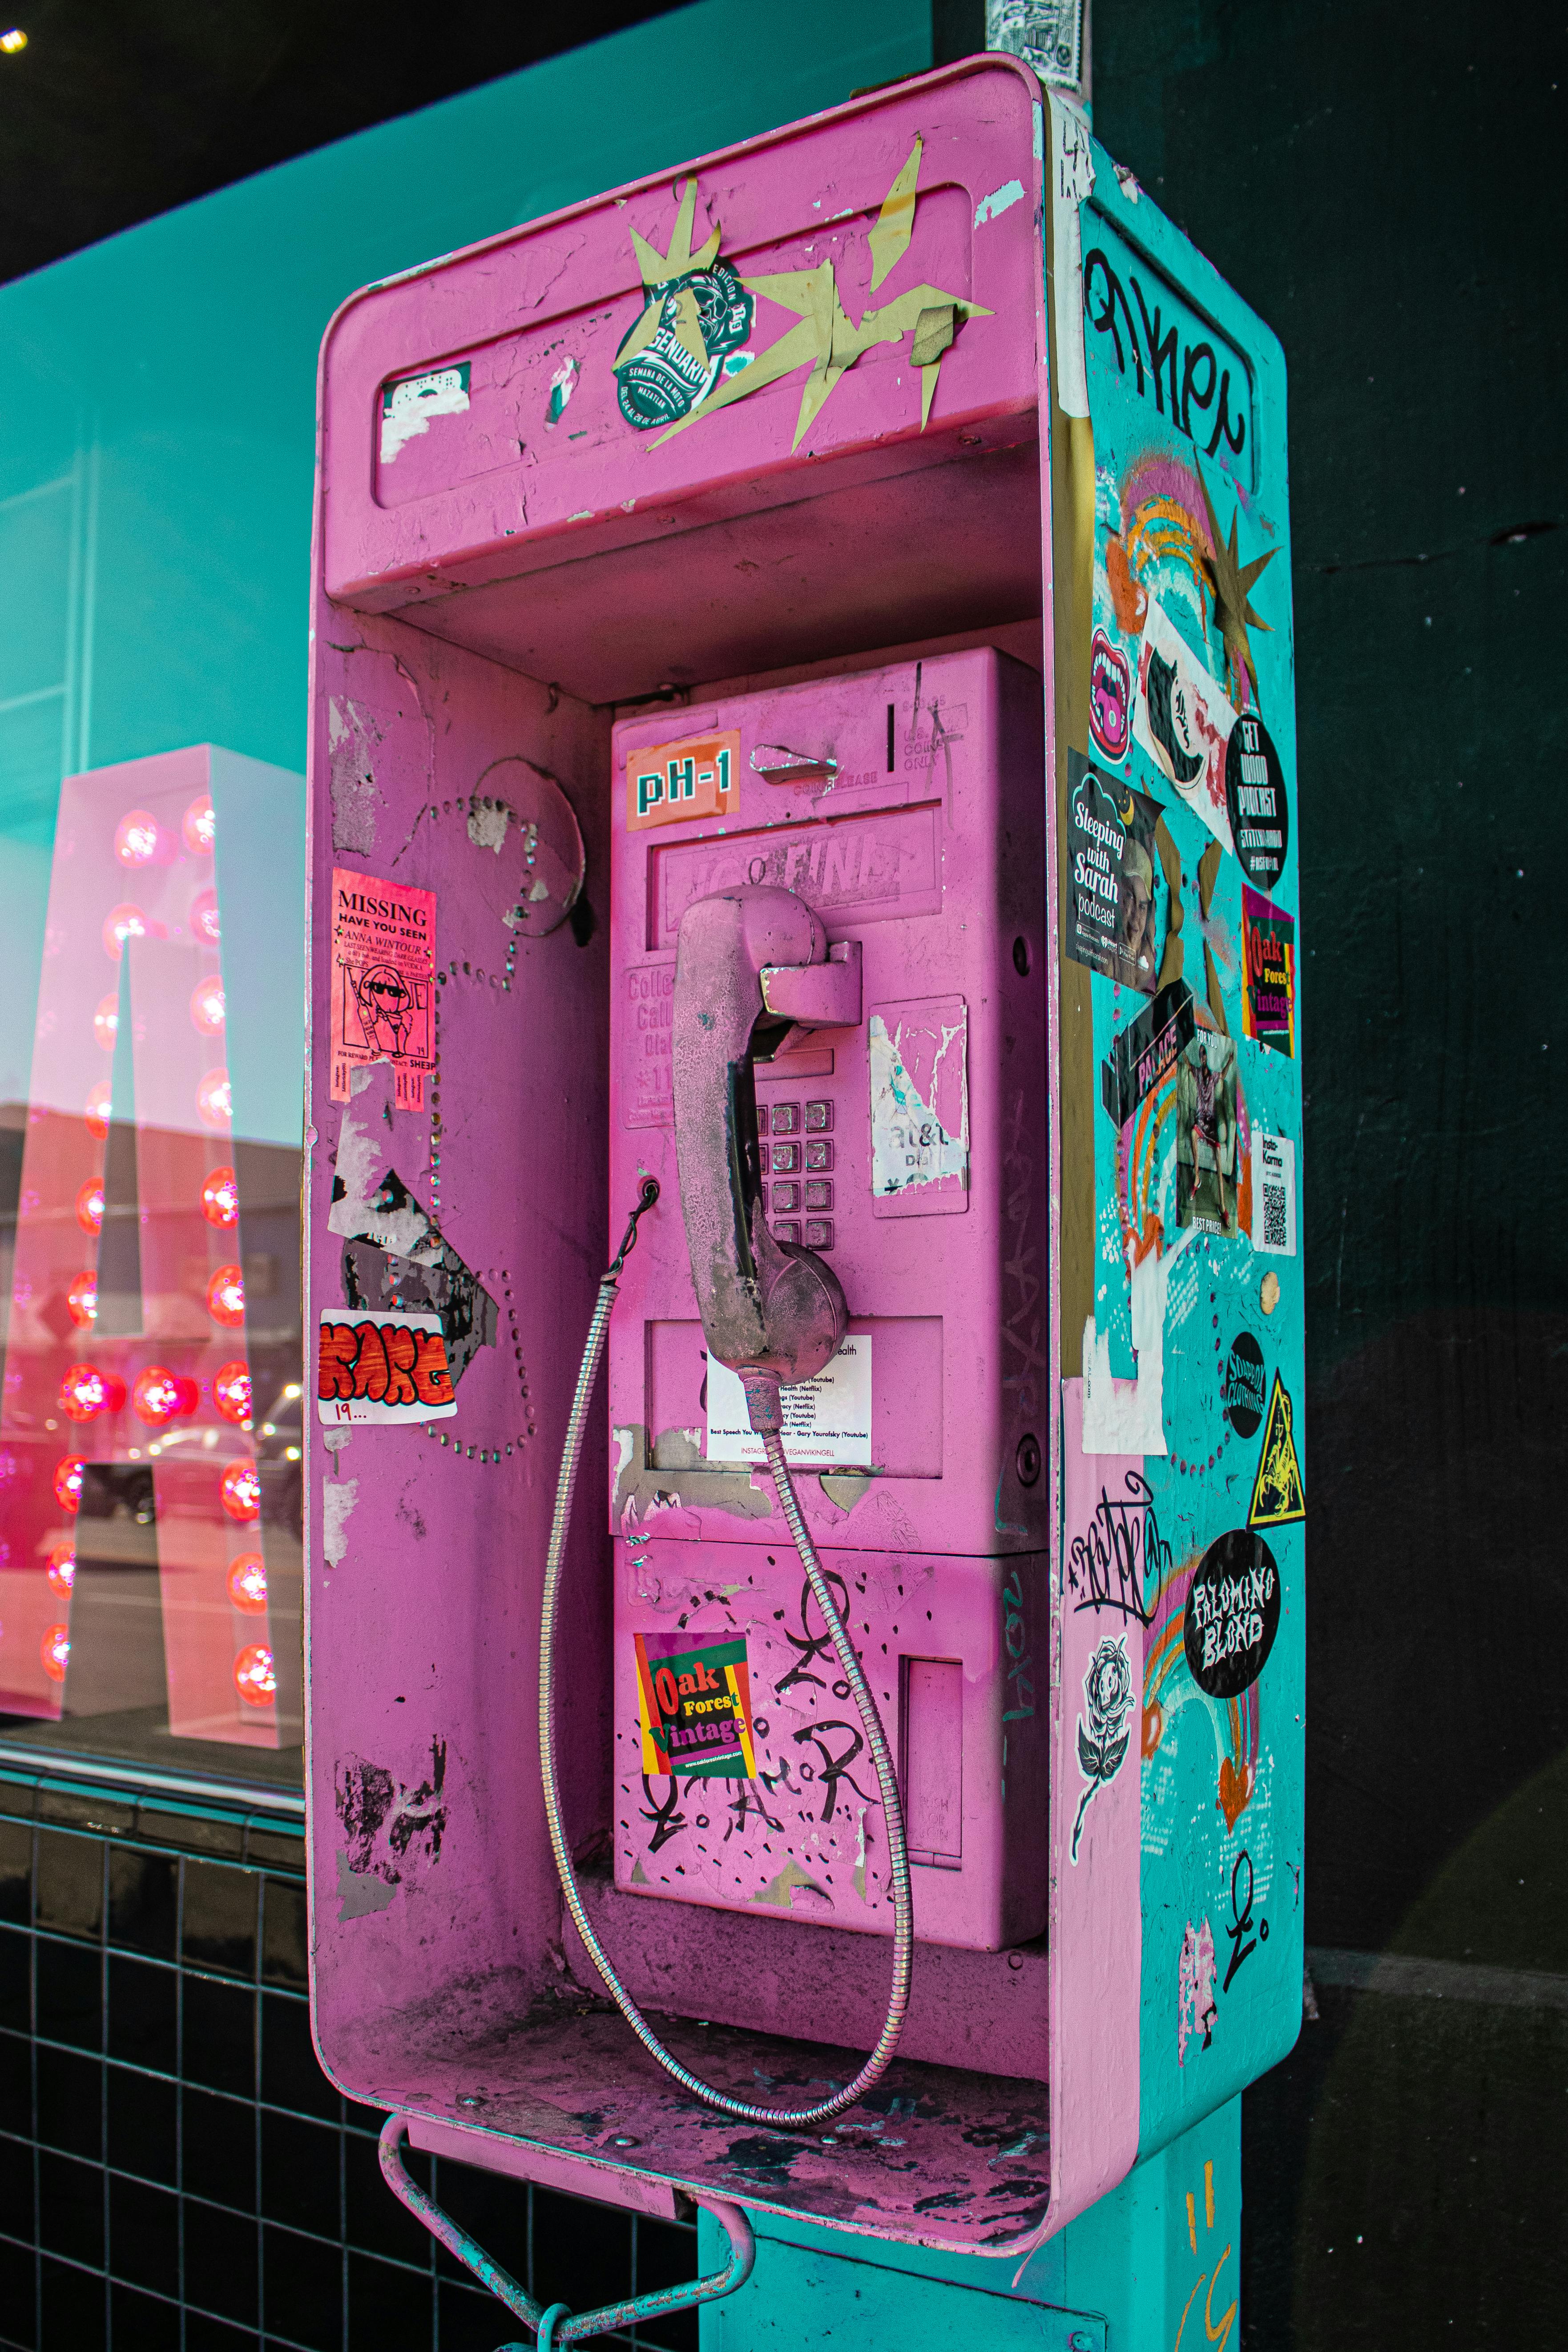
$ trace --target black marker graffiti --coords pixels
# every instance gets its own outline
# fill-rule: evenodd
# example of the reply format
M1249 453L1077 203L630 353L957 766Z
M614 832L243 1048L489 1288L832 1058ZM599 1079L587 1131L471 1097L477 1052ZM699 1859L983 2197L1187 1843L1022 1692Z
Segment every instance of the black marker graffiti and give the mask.
M661 1802L655 1797L649 1776L643 1774L642 1783L646 1804L642 1811L642 1817L653 1824L647 1849L650 1854L658 1853L663 1845L684 1830L687 1825L685 1816L677 1810L679 1802L679 1784L674 1777L669 1779L668 1797Z
M1254 1872L1248 1852L1243 1848L1238 1853L1233 1870L1231 1884L1232 1921L1224 1930L1232 1946L1231 1956L1221 1990L1227 1994L1237 1972L1257 1947L1258 1940L1267 1941L1269 1931L1267 1917L1260 1916L1256 1935L1250 1935L1253 1925ZM1245 1867L1245 1895L1242 1892L1242 1874Z
M771 1814L762 1798L750 1782L741 1782L735 1797L729 1801L729 1809L731 1818L724 1832L724 1843L737 1833L743 1834L748 1815L754 1812L766 1830L782 1834L784 1825L782 1820Z
M1028 1239L1034 1218L1033 1157L1021 1148L1026 1099L1021 1091L1016 1098L1003 1165L1007 1190L1005 1209L1011 1254L1003 1265L1005 1280L1013 1286L1013 1307L1004 1326L1003 1338L1017 1350L1020 1361L1004 1376L1004 1390L1016 1391L1019 1423L1026 1427L1038 1421L1038 1399L1049 1369L1041 1349L1042 1318L1035 1309L1043 1286L1036 1268L1037 1251Z
M821 1776L826 1788L825 1803L820 1818L825 1822L834 1818L839 1780L846 1778L864 1803L874 1803L877 1798L861 1789L848 1769L866 1745L861 1733L847 1722L836 1719L809 1726L795 1734L796 1744L810 1740L818 1749ZM835 1757L823 1735L836 1730L847 1733L852 1744ZM811 1769L803 1767L803 1780Z
M826 1678L809 1670L816 1662L825 1659L832 1650L832 1636L826 1631L816 1638L810 1635L807 1611L812 1597L809 1581L803 1583L800 1604L802 1637L784 1628L784 1639L801 1654L774 1686L775 1696L781 1696L797 1682L810 1682L820 1687L827 1687ZM826 1581L837 1589L836 1598L841 1617L847 1621L849 1613L848 1589L843 1578L830 1569L823 1570ZM833 1696L842 1698L849 1696L848 1684L836 1681L832 1685Z
M1138 1472L1124 1473L1125 1497L1113 1503L1104 1487L1087 1530L1071 1540L1068 1559L1068 1588L1079 1596L1073 1603L1075 1612L1107 1609L1124 1617L1137 1617L1142 1624L1151 1623L1162 1582L1172 1564L1173 1547L1161 1537L1149 1484Z
M1245 406L1233 416L1230 408L1232 370L1221 368L1213 345L1205 341L1182 347L1179 320L1163 331L1163 308L1157 301L1152 316L1139 278L1127 273L1139 316L1136 320L1121 280L1103 249L1096 246L1083 258L1083 291L1086 318L1099 334L1110 337L1120 375L1126 376L1130 354L1139 395L1148 399L1150 385L1158 413L1169 415L1185 435L1197 440L1191 420L1194 407L1202 418L1215 409L1214 429L1205 450L1212 458L1223 439L1231 451L1239 456L1247 436Z

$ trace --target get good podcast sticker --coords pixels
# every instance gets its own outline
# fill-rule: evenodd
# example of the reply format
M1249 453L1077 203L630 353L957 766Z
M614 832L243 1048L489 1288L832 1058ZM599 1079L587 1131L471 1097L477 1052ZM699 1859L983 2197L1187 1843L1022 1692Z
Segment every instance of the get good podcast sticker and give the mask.
M436 894L336 868L332 877L331 1100L348 1102L353 1068L379 1061L390 1062L395 1074L395 1099L398 1109L424 1110L424 1074L433 1068Z
M746 1638L703 1642L684 1634L635 1634L643 1748L642 1770L649 1776L752 1779L756 1777Z
M1284 867L1289 844L1289 807L1281 763L1268 730L1256 716L1238 717L1229 737L1225 753L1225 786L1228 817L1237 856L1249 882L1263 892L1272 887Z
M322 1424L408 1423L454 1416L457 1409L441 1319L437 1314L322 1307L320 1321L318 1370L318 1414Z

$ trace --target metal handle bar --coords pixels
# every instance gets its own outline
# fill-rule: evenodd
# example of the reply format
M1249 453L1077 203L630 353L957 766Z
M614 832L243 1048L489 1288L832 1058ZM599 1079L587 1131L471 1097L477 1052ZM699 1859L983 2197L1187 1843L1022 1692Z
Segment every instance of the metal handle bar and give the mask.
M535 2352L547 2352L616 2328L626 2327L725 2296L745 2284L754 2265L754 2237L744 2210L726 2200L700 2198L694 2200L719 2221L730 2242L730 2258L721 2271L678 2286L653 2292L584 2313L572 2313L563 2302L542 2307L411 2178L400 2152L407 2132L407 2116L389 2115L380 2135L379 2156L384 2177L395 2195L429 2231L536 2336ZM500 2352L526 2352L526 2347L508 2346Z

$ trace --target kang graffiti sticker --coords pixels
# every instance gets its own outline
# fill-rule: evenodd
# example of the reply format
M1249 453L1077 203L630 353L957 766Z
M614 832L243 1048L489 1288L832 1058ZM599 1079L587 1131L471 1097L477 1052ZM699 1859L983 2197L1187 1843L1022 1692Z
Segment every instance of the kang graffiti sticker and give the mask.
M1236 724L1236 710L1221 687L1194 656L1155 597L1149 598L1133 719L1135 739L1227 853L1234 847L1226 796L1226 749Z
M1257 1476L1248 1514L1248 1528L1275 1528L1304 1520L1306 1514L1303 1483L1293 1435L1293 1408L1277 1370L1273 1382Z
M454 1416L457 1410L442 1323L437 1314L329 1307L321 1309L318 1367L318 1415L323 1424L408 1423Z
M808 1467L871 1467L872 1392L872 1338L867 1333L847 1336L832 1361L815 1379L782 1388L783 1435L788 1461ZM705 1453L707 1459L761 1463L766 1460L763 1439L752 1431L743 1390L739 1376L710 1355L706 1377L707 1421Z
M1236 1047L1232 1039L1215 1030L1199 1030L1179 1057L1177 1067L1177 1225L1233 1237L1239 1233L1239 1181Z
M642 1769L646 1775L752 1780L756 1777L746 1637L705 1641L689 1633L635 1634L643 1749Z
M1289 844L1289 807L1281 762L1267 729L1255 715L1238 718L1227 741L1225 758L1225 780L1227 811L1236 853L1249 881L1263 892L1272 887L1284 867Z
M423 1111L425 1074L434 1067L434 983L436 955L436 893L336 868L332 877L331 1100L349 1101L353 1069L375 1062L390 1061L395 1074L396 1108Z
M1201 1691L1216 1699L1236 1699L1258 1678L1277 1636L1280 1609L1280 1580L1273 1555L1261 1536L1244 1528L1227 1531L1210 1546L1194 1573L1185 1608L1184 1641L1188 1666Z
M628 830L633 832L701 817L728 816L739 807L740 733L733 730L636 749L626 753L626 819Z
M1243 1012L1245 1035L1289 1056L1294 1055L1295 919L1272 906L1268 899L1243 885L1243 936L1245 968Z
M1102 776L1076 752L1068 750L1068 772L1067 953L1081 964L1152 996L1159 969L1156 927L1154 830L1159 815L1159 804L1129 786Z
M1251 1139L1252 1154L1253 1245L1258 1252L1293 1256L1296 1253L1296 1212L1294 1144L1291 1139L1254 1128Z

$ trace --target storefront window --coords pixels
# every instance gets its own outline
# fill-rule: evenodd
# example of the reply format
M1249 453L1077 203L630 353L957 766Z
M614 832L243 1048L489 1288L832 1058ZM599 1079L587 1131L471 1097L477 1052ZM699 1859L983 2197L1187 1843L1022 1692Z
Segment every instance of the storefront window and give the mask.
M197 1760L299 1778L301 1737L301 1361L299 1282L303 972L303 785L285 772L203 746L68 777L61 788L50 859L26 1095L0 1108L8 1153L0 1277L7 1315L0 1424L0 1711L37 1743L189 1765ZM27 1066L13 1038L7 1062Z

